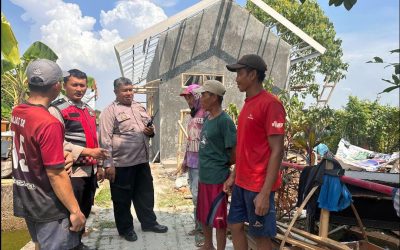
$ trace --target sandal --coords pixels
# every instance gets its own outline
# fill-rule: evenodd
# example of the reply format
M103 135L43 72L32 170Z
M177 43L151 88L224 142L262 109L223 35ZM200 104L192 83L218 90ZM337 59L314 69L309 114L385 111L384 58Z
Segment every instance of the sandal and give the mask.
M194 235L198 234L198 230L194 229L192 230L186 234L190 236L196 236Z
M200 247L204 245L205 243L205 238L203 234L201 233L199 233L195 235L195 245L196 247Z

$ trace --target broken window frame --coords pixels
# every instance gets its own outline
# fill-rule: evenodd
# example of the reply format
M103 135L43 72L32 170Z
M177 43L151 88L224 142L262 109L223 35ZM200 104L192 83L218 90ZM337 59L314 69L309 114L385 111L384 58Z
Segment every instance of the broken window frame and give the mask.
M185 85L188 80L193 76L199 77L199 81L197 82L200 86L204 84L205 79L207 80L214 79L220 81L224 86L224 81L225 77L223 73L182 73L181 76L181 86L182 88L186 88L192 84L196 82L194 81L192 81L190 85ZM218 79L218 78L222 79L222 81Z

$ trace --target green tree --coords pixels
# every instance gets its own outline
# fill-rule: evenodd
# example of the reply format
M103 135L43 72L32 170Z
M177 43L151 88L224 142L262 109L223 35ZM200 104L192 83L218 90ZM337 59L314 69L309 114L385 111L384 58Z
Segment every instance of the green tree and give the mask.
M337 7L343 4L344 6L348 11L356 4L357 0L329 0L329 6L335 5L333 6ZM302 3L306 2L306 0L300 0L301 4Z
M293 149L302 151L310 158L313 148L318 144L326 141L331 134L330 128L329 126L332 122L334 111L328 107L320 108L315 107L305 108L305 103L301 101L297 95L291 95L287 92L283 90L278 91L273 88L273 82L270 78L263 82L263 86L267 91L276 93L283 104L286 112L285 135L285 151L293 150Z
M400 128L400 109L397 107L393 107L380 105L377 101L372 102L364 100L360 100L356 97L350 96L347 105L343 110L339 110L334 113L333 118L334 122L330 124L332 134L328 141L327 145L335 152L338 144L341 138L348 140L352 144L377 152L390 153L400 150L400 140L398 132Z
M391 84L394 85L385 89L380 93L379 94L383 93L387 93L399 88L400 88L400 78L399 80L400 74L400 63L398 62L391 63L385 62L384 61L382 58L378 57L374 57L372 61L368 61L367 63L383 63L387 65L383 68L392 67L393 67L394 72L392 74L392 80L384 79L382 79L382 80ZM391 53L400 53L400 49L396 49L391 51L389 52Z
M349 65L342 60L343 52L341 46L342 41L336 37L336 33L333 25L315 0L309 0L302 4L298 1L286 0L262 0L305 32L312 37L327 49L324 55L293 65L291 69L290 87L295 88L301 86L306 86L307 92L316 97L318 96L318 84L315 83L315 76L318 72L325 76L324 81L334 82L344 78ZM248 0L246 7L258 20L267 25L271 25L276 22L268 15ZM291 45L301 44L302 40L291 32L286 32L287 30L284 26L277 24L276 28L281 37Z
M2 83L1 87L2 101L2 106L1 113L3 118L9 118L12 107L20 103L26 99L28 92L26 74L26 67L31 60L38 58L45 58L54 61L58 60L58 56L46 45L38 41L33 43L25 52L21 57L19 53L18 43L16 39L9 23L3 13L1 15L1 44L2 42L1 51L2 55L1 66L1 79Z

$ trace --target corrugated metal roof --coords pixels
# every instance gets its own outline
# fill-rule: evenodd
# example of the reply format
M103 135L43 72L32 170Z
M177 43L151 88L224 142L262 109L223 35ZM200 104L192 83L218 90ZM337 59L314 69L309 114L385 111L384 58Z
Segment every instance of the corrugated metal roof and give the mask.
M145 83L146 78L157 48L158 41L161 35L171 29L178 26L187 19L195 16L222 0L204 0L159 23L115 45L114 49L116 54L122 76L132 79L132 83L141 85ZM261 0L250 0L255 4L262 9L279 23L286 27L288 31L294 33L300 38L302 42L292 46L291 57L291 65L316 57L324 53L326 49L312 38ZM278 38L284 34L277 34ZM274 27L270 27L272 31Z

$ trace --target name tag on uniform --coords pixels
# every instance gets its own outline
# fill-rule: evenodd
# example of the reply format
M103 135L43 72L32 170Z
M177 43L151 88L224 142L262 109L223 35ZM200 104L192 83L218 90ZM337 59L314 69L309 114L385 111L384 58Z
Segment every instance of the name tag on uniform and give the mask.
M126 120L128 120L131 118L123 112L121 114L120 112L117 116L117 118L116 116L118 122L122 122Z

